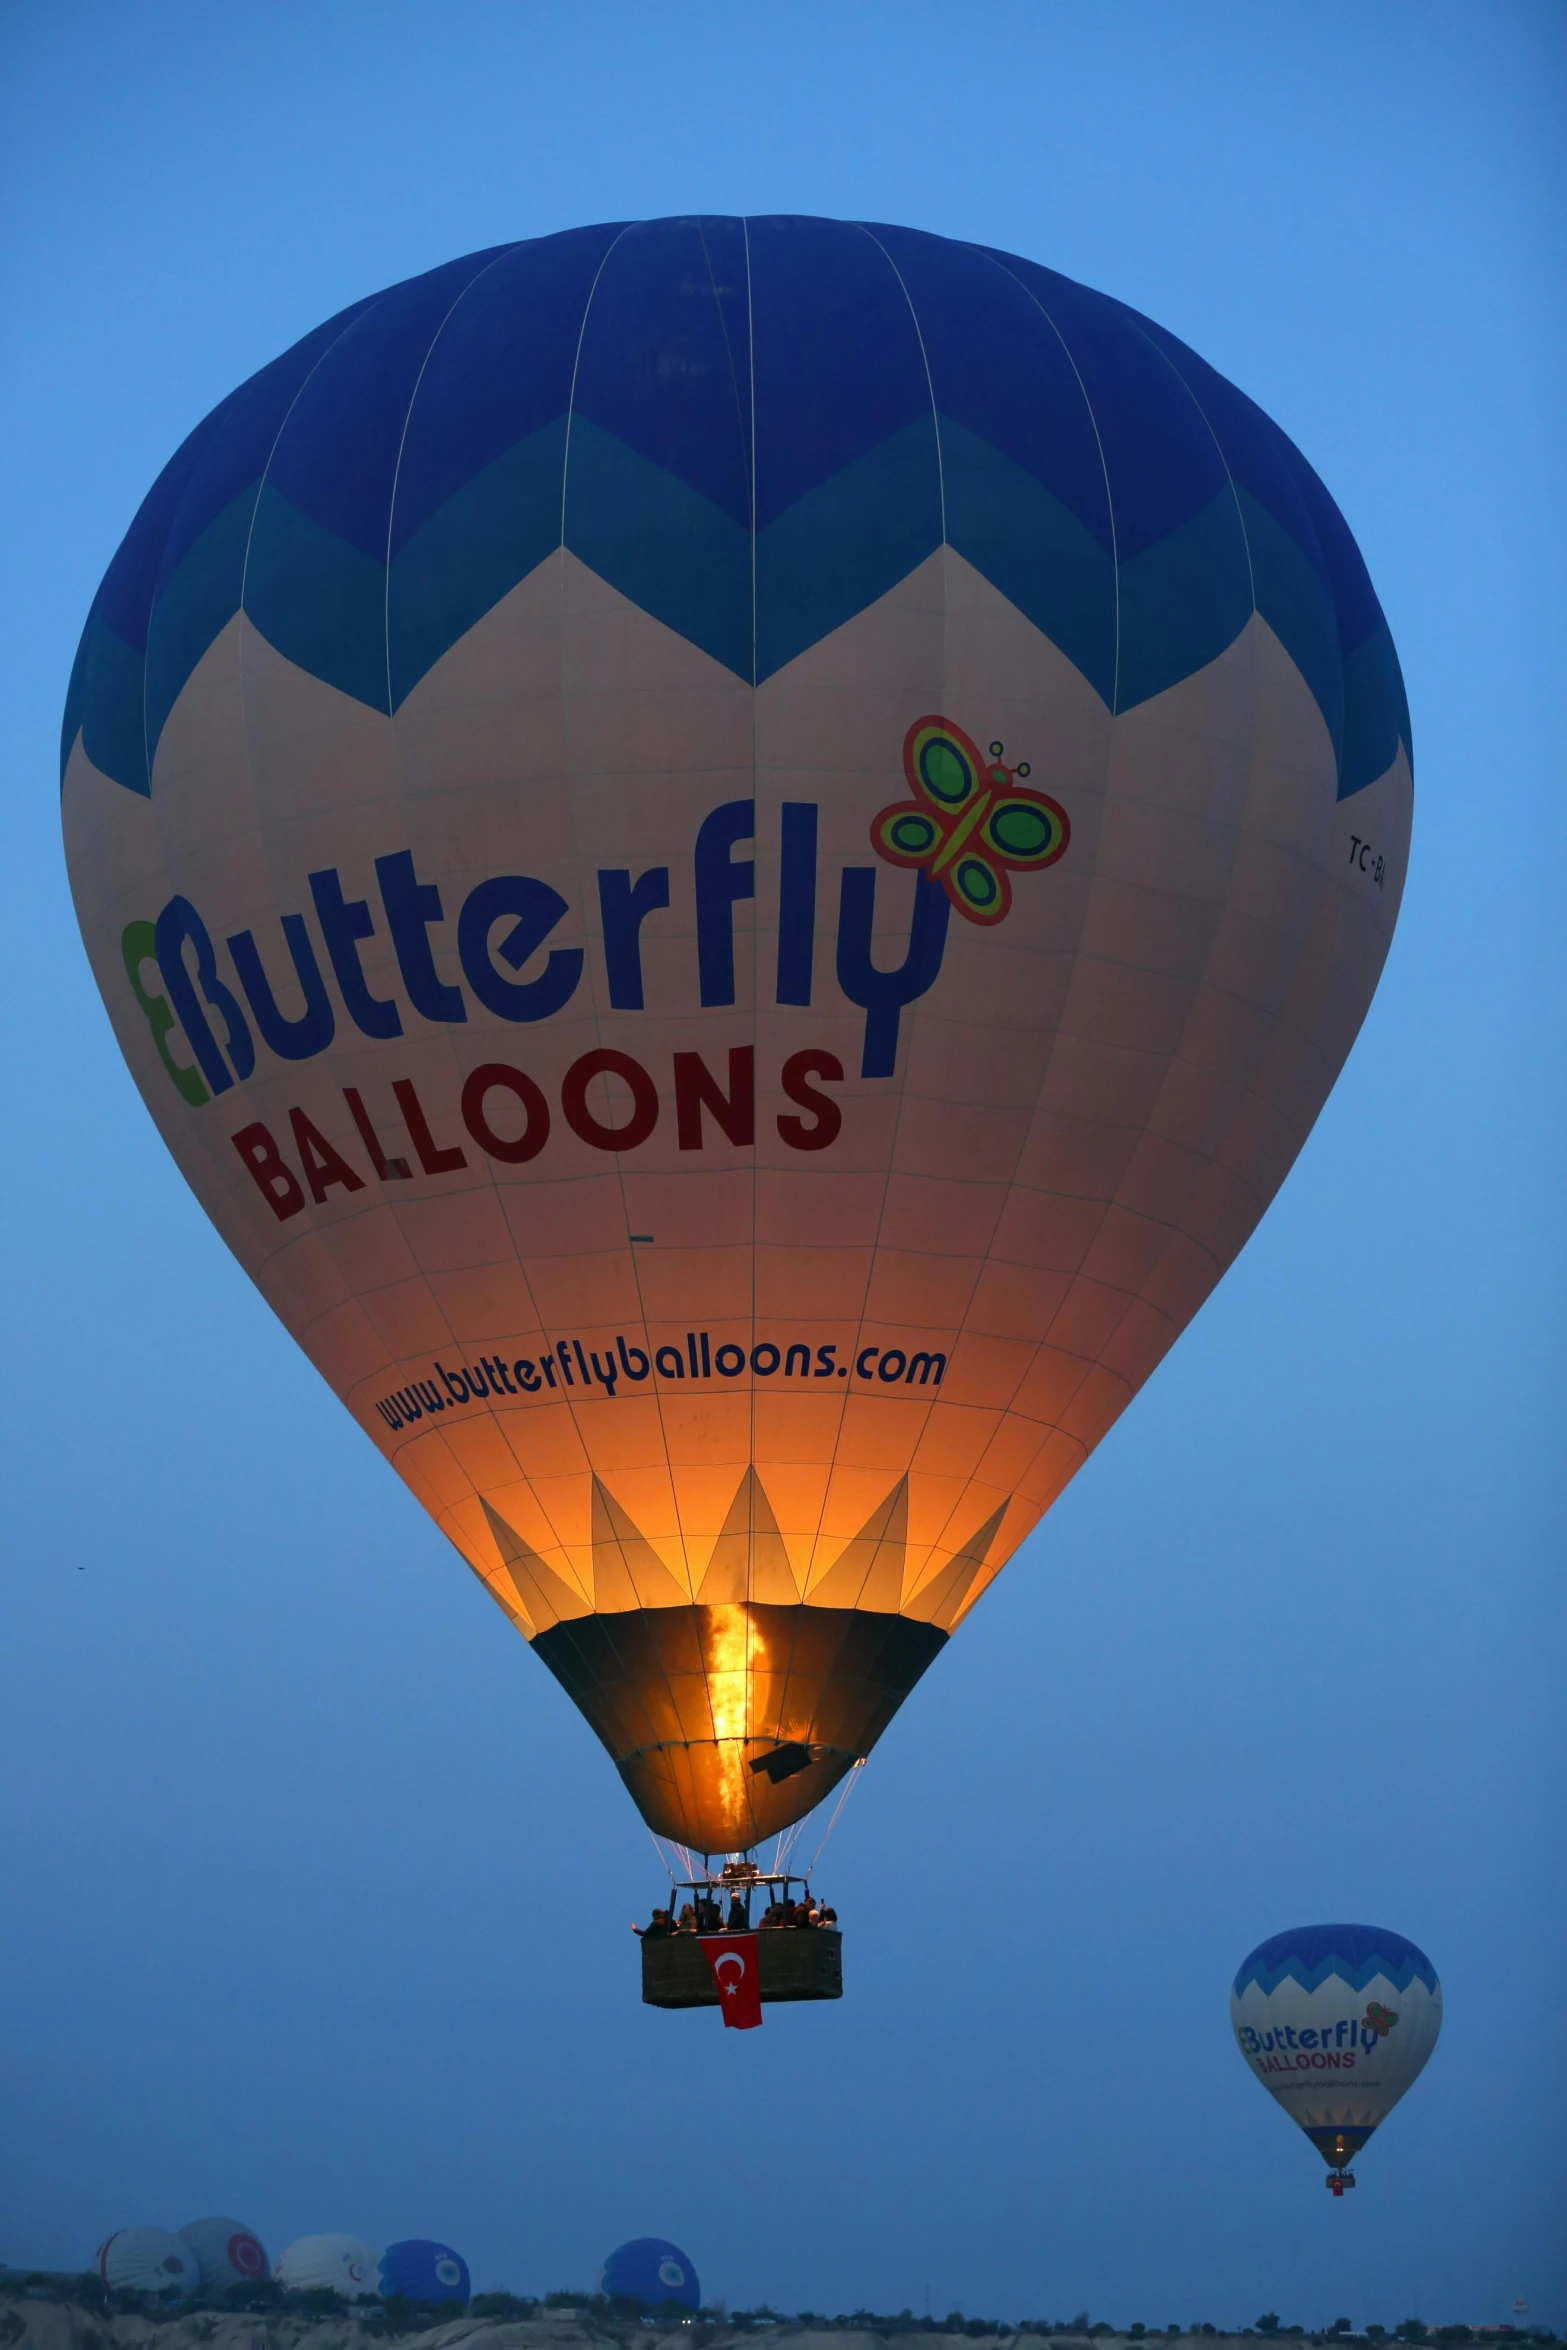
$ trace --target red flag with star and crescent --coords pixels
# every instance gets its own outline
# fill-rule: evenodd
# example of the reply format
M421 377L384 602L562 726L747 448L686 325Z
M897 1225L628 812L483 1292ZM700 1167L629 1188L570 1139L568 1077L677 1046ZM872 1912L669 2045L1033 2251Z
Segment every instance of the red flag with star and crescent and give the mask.
M759 1983L758 1939L755 1932L706 1935L698 1937L709 1964L719 1995L724 2024L728 2028L750 2029L763 2023Z

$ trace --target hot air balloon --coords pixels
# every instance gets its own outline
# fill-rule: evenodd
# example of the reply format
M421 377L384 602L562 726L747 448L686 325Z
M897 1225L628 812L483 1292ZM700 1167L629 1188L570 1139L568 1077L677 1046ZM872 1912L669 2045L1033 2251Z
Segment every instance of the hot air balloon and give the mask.
M700 2307L700 2286L691 2260L679 2247L661 2238L629 2240L610 2254L601 2273L599 2291L610 2298L637 2302L639 2307L654 2309L672 2302L694 2311Z
M1424 2068L1441 2028L1443 1995L1433 1966L1412 1942L1386 1929L1341 1924L1304 1927L1273 1936L1250 1953L1234 1979L1230 2017L1239 2048L1253 2072L1329 2164L1327 2186L1337 2199L1356 2183L1349 2164Z
M202 2288L213 2291L225 2291L235 2286L260 2283L269 2277L269 2259L258 2237L247 2227L232 2218L212 2217L195 2221L181 2228L179 2236L195 2256Z
M379 2292L384 2296L435 2303L450 2301L467 2305L471 2290L467 2261L450 2247L430 2240L402 2240L388 2247L380 2259Z
M133 2291L169 2304L183 2300L196 2291L200 2280L197 2258L191 2247L179 2237L157 2227L137 2226L116 2231L99 2247L93 2264L107 2289Z
M350 306L236 390L189 436L148 495L91 606L63 722L64 834L82 933L123 1052L181 1170L270 1305L603 1741L649 1827L700 1854L741 1853L805 1815L849 1771L1215 1287L1301 1150L1370 1004L1400 903L1412 811L1408 716L1390 635L1345 522L1303 456L1247 398L1147 318L1025 259L904 229L816 219L699 217L591 227L476 253Z
M291 2291L330 2290L351 2301L376 2295L379 2263L378 2255L360 2240L341 2233L328 2233L294 2240L279 2256L274 2269L275 2281Z

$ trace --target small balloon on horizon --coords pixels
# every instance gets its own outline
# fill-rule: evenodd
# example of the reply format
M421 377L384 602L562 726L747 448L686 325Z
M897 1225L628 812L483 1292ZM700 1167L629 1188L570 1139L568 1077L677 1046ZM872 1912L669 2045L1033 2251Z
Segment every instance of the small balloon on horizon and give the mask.
M273 2273L276 2282L290 2290L333 2290L349 2300L378 2294L379 2256L363 2241L342 2233L325 2233L296 2239L278 2257Z
M190 2247L197 2264L202 2289L221 2292L237 2285L259 2284L268 2280L271 2270L267 2253L257 2234L233 2218L210 2217L190 2222L179 2230L180 2239Z
M471 2297L470 2273L465 2259L451 2247L435 2240L409 2239L390 2244L380 2258L378 2291L385 2297L420 2302L457 2302L466 2306Z
M197 2290L201 2279L197 2254L182 2237L161 2228L142 2225L117 2230L98 2247L93 2263L106 2290L137 2292L167 2303L184 2300Z
M699 2279L688 2254L664 2238L629 2239L609 2254L601 2274L599 2289L609 2299L633 2301L641 2307L656 2308L672 2301L694 2311L701 2306Z

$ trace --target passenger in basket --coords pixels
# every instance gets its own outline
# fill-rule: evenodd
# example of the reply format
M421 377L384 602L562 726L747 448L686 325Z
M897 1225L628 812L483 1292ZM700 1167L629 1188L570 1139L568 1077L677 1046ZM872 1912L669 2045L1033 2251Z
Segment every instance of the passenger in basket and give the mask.
M824 1928L836 1930L837 1926L837 1914L835 1909L829 1906L825 1906L820 1910L818 1922Z
M631 1931L645 1938L666 1938L672 1931L668 1910L655 1907L649 1924L645 1929L633 1922Z
M782 1926L785 1921L780 1903L774 1898L764 1913L760 1921L760 1927L764 1929L776 1929Z
M738 1892L732 1892L726 1922L726 1930L730 1932L743 1932L748 1930L748 1920L743 1902Z
M699 1898L697 1913L699 1931L703 1933L715 1933L722 1930L722 1919L716 1899L709 1893Z
M676 1933L695 1933L697 1929L697 1922L692 1904L688 1901L681 1907L675 1929Z

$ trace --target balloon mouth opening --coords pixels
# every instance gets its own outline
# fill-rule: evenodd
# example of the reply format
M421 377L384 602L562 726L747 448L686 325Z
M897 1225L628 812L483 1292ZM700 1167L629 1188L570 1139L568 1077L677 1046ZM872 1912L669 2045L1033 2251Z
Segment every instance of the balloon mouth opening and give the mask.
M644 1819L655 1834L702 1855L744 1853L797 1822L831 1794L862 1759L949 1636L938 1626L882 1611L745 1601L574 1617L537 1635L531 1645L585 1714L612 1756Z
M1373 2133L1373 2126L1369 2127L1344 2126L1340 2127L1326 2126L1310 2128L1306 2134L1332 2172L1344 2175L1350 2185L1354 2183L1346 2167L1363 2149Z

